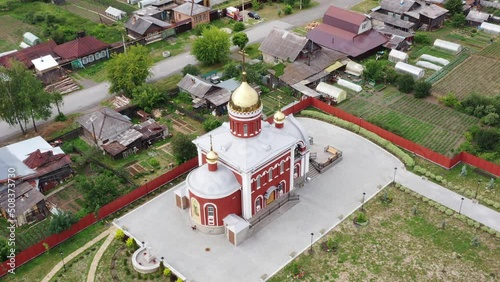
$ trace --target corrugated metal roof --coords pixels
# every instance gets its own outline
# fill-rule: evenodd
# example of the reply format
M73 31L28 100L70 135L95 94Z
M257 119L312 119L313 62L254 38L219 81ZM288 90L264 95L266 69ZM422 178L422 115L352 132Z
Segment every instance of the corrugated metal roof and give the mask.
M441 16L443 16L449 11L437 5L433 4L432 4L428 6L426 5L422 6L422 7L419 11L420 14L425 16L431 19L435 19Z
M28 68L34 67L33 66L32 60L39 58L46 55L52 55L54 54L53 50L57 45L55 41L51 40L50 41L44 42L28 48L0 57L0 65L7 67L11 67L10 60L15 59L21 62Z
M109 45L99 40L92 36L87 36L76 39L57 46L54 48L54 52L63 59L74 59L82 57L105 49L109 47Z
M380 5L382 9L393 12L401 14L405 12L407 12L414 6L415 2L416 1L410 0L382 0L379 5Z
M172 10L179 13L190 16L197 15L206 12L210 10L210 8L197 4L187 3L185 3L173 9ZM191 12L192 10L192 14Z
M273 28L269 34L265 38L259 48L260 51L278 58L282 60L289 60L294 61L307 44L308 40L306 37L300 36L292 32L285 30L277 28Z
M129 19L126 24L126 28L135 32L142 35L145 35L146 31L153 25L160 27L165 29L172 25L171 24L157 19L153 17L149 16L139 16L135 15Z
M118 9L111 6L109 6L104 12L114 16L118 18L120 18L124 15L126 15L126 12L123 11Z
M323 23L327 24L334 27L351 32L352 33L356 33L359 31L359 27L367 18L365 15L361 14L334 6L330 6L324 15L323 19Z
M203 98L213 85L198 78L190 74L186 74L183 78L177 85L178 87L191 94L197 97L202 98Z
M103 141L113 139L120 134L130 128L132 124L129 119L117 112L112 109L105 107L98 110L87 114L78 118L77 122L81 125L88 131L92 133L95 132L96 138Z

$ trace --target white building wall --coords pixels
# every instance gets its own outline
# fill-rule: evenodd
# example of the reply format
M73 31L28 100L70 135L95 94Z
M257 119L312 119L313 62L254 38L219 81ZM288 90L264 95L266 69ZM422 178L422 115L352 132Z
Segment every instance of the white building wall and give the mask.
M251 191L251 173L243 173L241 174L242 180L242 212L243 218L249 220L252 216L252 207L253 205Z
M371 29L372 29L372 25L371 20L367 19L360 25L359 31L358 29L358 34L360 34Z

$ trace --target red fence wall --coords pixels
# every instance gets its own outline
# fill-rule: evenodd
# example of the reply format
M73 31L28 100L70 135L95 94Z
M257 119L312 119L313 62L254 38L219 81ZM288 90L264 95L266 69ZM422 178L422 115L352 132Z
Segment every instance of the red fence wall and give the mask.
M500 166L494 164L465 152L462 152L451 159L420 145L370 123L360 118L313 98L307 98L291 105L283 111L286 115L298 112L310 106L314 107L329 114L358 125L405 149L414 153L430 161L449 169L458 163L463 162L491 173L496 176L500 176ZM69 229L58 234L52 235L16 255L16 268L32 259L44 253L45 249L42 243L47 243L51 248L63 242L89 226L124 207L145 195L155 190L197 166L197 158L194 158L151 181L141 186L129 193L100 208L96 219L93 214L88 215L75 224ZM2 263L0 271L0 277L6 275L9 268L8 261ZM273 116L270 116L267 120L272 123Z

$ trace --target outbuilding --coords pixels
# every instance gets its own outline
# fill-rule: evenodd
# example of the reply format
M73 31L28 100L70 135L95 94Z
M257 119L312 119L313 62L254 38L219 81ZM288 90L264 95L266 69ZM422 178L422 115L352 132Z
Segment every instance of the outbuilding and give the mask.
M345 72L347 73L358 77L361 76L364 70L364 67L360 64L357 63L353 61L349 61L346 66L346 68Z
M433 70L438 71L442 69L442 67L437 65L430 62L424 61L418 61L417 60L416 65L424 68Z
M105 11L106 16L107 16L115 20L120 20L124 17L126 16L126 12L123 11L113 7L109 6Z
M31 32L27 32L23 34L23 42L30 46L34 46L41 43L41 40L36 36L32 33Z
M340 85L347 88L352 90L356 92L360 92L362 91L362 87L359 85L344 79L341 78L336 82Z
M337 104L343 101L347 98L347 94L345 90L326 83L325 82L321 82L316 86L316 91L322 94L329 96L333 102L337 103Z
M439 39L436 39L433 45L436 48L444 50L451 53L455 54L459 53L462 49L462 46L459 44L443 40Z
M420 59L425 61L429 61L430 62L439 64L444 66L449 64L449 61L445 59L426 54L424 54L420 56Z
M402 62L398 62L395 66L395 70L400 73L411 74L415 81L421 78L425 75L425 71L421 68Z
M407 53L393 49L389 54L389 61L394 62L392 63L403 62L407 63L409 57Z
M485 22L483 22L479 28L481 30L487 33L496 35L500 35L500 25L493 24Z

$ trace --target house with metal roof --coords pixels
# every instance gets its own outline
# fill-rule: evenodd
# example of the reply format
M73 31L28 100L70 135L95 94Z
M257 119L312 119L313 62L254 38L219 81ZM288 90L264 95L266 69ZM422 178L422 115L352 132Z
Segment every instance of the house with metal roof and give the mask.
M285 30L274 27L271 31L265 38L260 45L259 49L262 53L264 62L274 64L281 62L292 62L296 60L298 56L302 53L306 53L307 51L306 45L309 41L306 37L300 36L290 31Z
M32 61L39 58L48 55L56 56L53 50L57 45L56 41L50 40L49 41L38 44L34 46L11 53L4 56L0 57L0 65L9 68L11 65L11 60L16 60L21 62L29 69L33 69L34 65Z
M152 16L144 15L146 16L139 16L138 14L134 14L126 23L126 28L128 37L135 39L139 39L144 38L147 44L152 43L165 38L171 35L175 34L175 30L173 29L173 25L169 23ZM155 15L161 15L164 13L162 12Z
M191 20L192 28L195 28L198 24L205 23L210 23L210 8L205 6L193 3L185 3L173 9L174 13L174 22L182 22L186 20Z
M9 194L7 189L0 192L0 212L2 216L10 221L13 221L16 226L27 224L44 219L49 213L45 201L45 196L29 183L27 182L21 182L16 184L14 198L11 198L12 193ZM9 199L15 199L15 209L9 208L11 207Z
M110 45L99 40L92 36L84 36L68 42L61 44L53 48L54 53L60 58L60 63L68 62L72 61L76 61L80 62L83 66L92 64L100 60L105 60L110 57L109 50Z
M177 85L180 91L187 93L192 97L193 101L193 108L197 109L202 108L206 108L215 111L219 115L223 113L232 93L228 88L222 87L218 85L213 84L190 74L186 74L183 78Z
M487 22L490 17L490 14L476 10L470 10L466 17L466 19L467 23L471 26L480 26L483 22Z
M324 15L322 23L307 33L307 38L313 42L323 47L343 53L353 58L365 56L381 48L382 45L388 41L387 37L373 29L371 19L364 15L334 6L330 6Z

